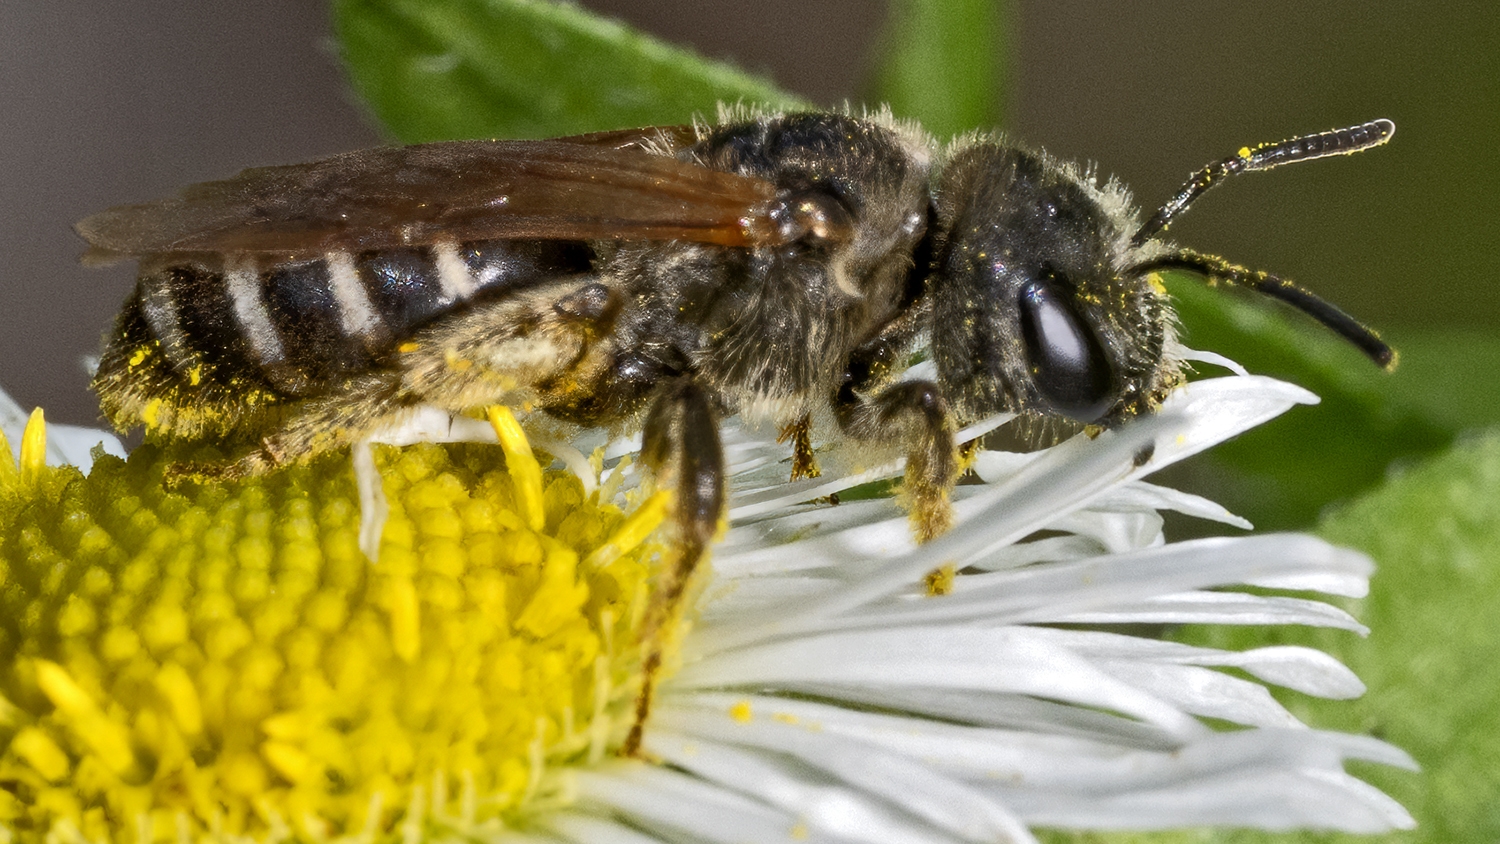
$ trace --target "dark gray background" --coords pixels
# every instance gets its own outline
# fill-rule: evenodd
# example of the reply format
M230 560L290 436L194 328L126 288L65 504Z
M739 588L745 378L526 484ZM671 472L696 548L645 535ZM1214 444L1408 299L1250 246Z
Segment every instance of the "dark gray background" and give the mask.
M1296 278L1378 326L1398 331L1421 326L1500 328L1500 291L1494 267L1500 224L1500 169L1493 149L1500 131L1500 14L1488 3L1371 4L1302 2L1105 4L1069 0L1023 0L1014 6L1008 132L1066 157L1087 158L1129 182L1146 205L1163 200L1190 171L1243 145L1385 116L1399 124L1394 144L1373 153L1250 177L1206 201L1172 231L1179 241ZM44 405L55 420L88 423L97 417L77 359L93 351L132 282L129 267L90 272L77 266L72 221L112 205L156 198L190 182L226 176L246 166L293 161L380 142L381 135L346 91L328 37L327 8L314 0L205 3L187 0L57 3L0 3L0 370L0 383L25 406ZM595 0L588 4L714 57L731 59L816 102L858 101L885 10L879 2Z

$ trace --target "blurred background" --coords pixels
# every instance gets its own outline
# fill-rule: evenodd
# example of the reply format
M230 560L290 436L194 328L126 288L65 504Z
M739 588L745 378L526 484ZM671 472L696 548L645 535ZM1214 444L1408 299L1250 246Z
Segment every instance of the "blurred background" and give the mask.
M1500 122L1500 8L1481 3L1359 4L1294 2L1105 4L1070 0L1018 0L1005 6L1006 36L994 46L1002 128L1014 137L1069 158L1087 159L1123 179L1146 206L1161 202L1195 168L1251 143L1388 116L1399 126L1394 143L1372 153L1247 177L1201 203L1172 232L1178 241L1296 279L1399 340L1413 338L1407 369L1464 382L1495 383L1500 360L1484 343L1500 334L1500 291L1493 259L1500 229L1500 168L1493 150ZM0 382L23 406L44 405L51 419L86 424L98 419L79 358L92 353L132 284L132 267L83 270L72 222L111 205L155 199L191 182L227 176L247 166L290 162L382 142L384 136L347 88L331 43L328 7L315 0L207 4L185 0L134 0L130 3L0 3ZM592 0L584 4L714 58L729 60L819 104L864 100L883 35L886 7L872 0L808 3L803 0ZM1465 421L1500 418L1489 392L1466 399Z

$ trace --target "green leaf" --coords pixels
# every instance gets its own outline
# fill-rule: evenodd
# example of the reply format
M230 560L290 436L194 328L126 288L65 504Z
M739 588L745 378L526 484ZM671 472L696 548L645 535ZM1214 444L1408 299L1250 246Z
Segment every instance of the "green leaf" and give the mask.
M766 81L702 58L571 6L536 0L335 0L335 28L352 83L387 128L403 142L485 137L536 138L640 126L686 123L696 115L712 117L718 102L760 103L783 107L804 106Z
M1447 430L1456 431L1486 427L1500 423L1500 339L1494 332L1475 329L1461 330L1416 329L1392 332L1390 340L1401 351L1401 363L1390 383L1391 400L1423 414L1431 421Z
M883 39L886 57L876 76L875 99L889 103L898 116L918 120L929 131L942 138L975 128L990 128L998 124L1002 111L1002 92L1007 89L1006 64L1012 7L1006 0L894 0Z
M1438 415L1427 411L1418 393L1397 391L1398 377L1385 373L1344 342L1302 316L1265 299L1232 288L1208 287L1195 277L1171 275L1165 281L1178 304L1185 342L1193 348L1212 350L1236 360L1255 373L1275 376L1305 386L1323 399L1319 406L1297 409L1162 475L1163 482L1205 495L1244 515L1263 530L1311 526L1323 506L1355 496L1381 482L1391 462L1434 454L1451 443L1455 429Z

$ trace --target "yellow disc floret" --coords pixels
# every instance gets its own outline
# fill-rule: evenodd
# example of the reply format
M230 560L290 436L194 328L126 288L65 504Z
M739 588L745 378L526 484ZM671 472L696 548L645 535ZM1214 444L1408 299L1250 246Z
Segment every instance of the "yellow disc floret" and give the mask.
M352 835L372 842L484 835L524 822L527 812L566 800L566 766L598 760L618 746L631 726L639 680L638 629L658 548L647 538L664 513L654 500L630 514L596 500L573 475L551 471L536 478L540 490L519 490L498 447L429 445L376 450L391 510L375 565L358 549L359 504L347 457L330 457L242 482L162 485L167 466L192 456L143 446L127 461L102 456L90 474L41 466L37 442L26 441L21 472L0 437L0 836L7 840L96 842L322 840Z

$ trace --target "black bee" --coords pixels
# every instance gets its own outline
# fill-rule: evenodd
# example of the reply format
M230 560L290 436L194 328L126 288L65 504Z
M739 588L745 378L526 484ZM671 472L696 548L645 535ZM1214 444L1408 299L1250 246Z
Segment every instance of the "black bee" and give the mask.
M714 534L724 508L724 464L717 424L727 413L777 425L792 442L794 477L817 473L809 438L814 427L906 455L904 497L918 539L932 538L951 524L949 497L962 461L953 439L958 425L1003 411L1107 427L1154 409L1180 379L1172 308L1153 274L1180 269L1265 292L1309 313L1386 366L1394 355L1374 334L1315 296L1275 277L1167 244L1159 236L1197 196L1231 174L1378 146L1395 130L1387 120L1248 149L1204 169L1143 224L1118 182L1100 183L1083 168L983 135L942 146L886 116L801 113L735 116L718 125L652 128L540 141L467 141L353 152L307 164L256 169L152 203L113 209L79 223L93 261L138 257L140 278L109 340L95 381L105 415L122 430L142 426L154 437L243 439L248 453L221 473L249 474L349 445L398 424L420 404L462 413L491 404L528 404L571 424L643 431L643 456L674 491L681 559L658 590L658 605L670 608ZM912 348L926 338L937 380L899 380Z

